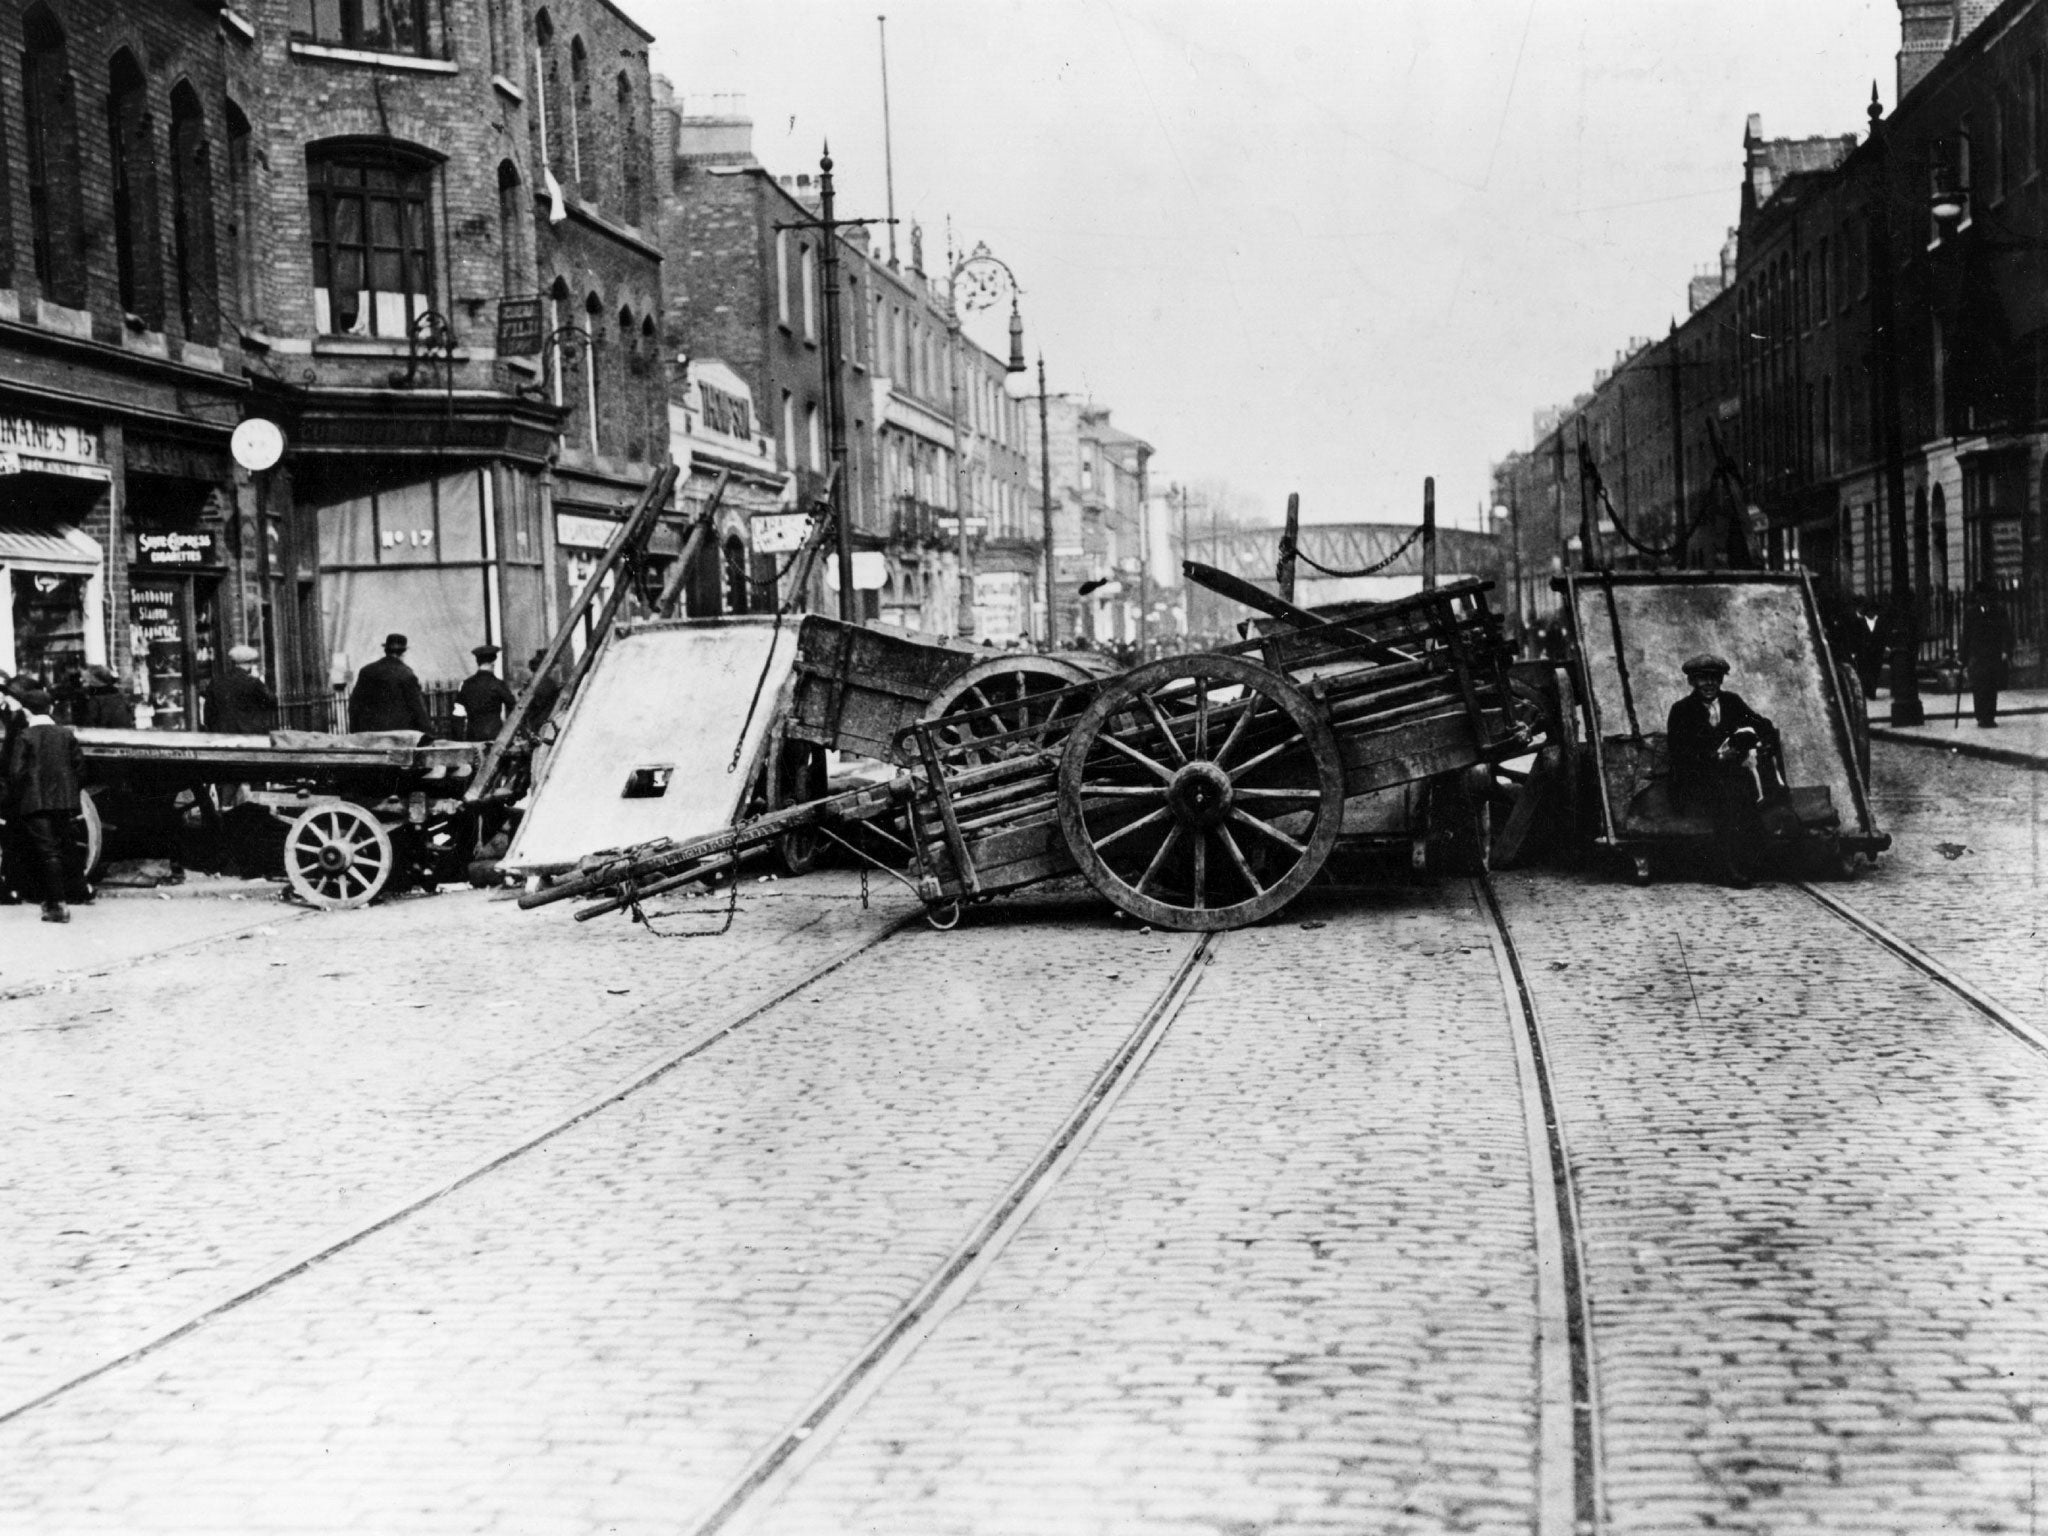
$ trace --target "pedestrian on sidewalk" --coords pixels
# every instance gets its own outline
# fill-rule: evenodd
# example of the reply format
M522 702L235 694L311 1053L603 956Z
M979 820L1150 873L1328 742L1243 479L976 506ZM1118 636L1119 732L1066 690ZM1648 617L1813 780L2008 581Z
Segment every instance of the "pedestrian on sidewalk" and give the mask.
M469 742L493 742L502 729L506 716L517 704L517 697L493 668L500 653L498 646L486 644L472 649L478 668L462 685L458 693L458 701L465 716L464 735Z
M1991 581L1981 578L1976 584L1962 627L1962 657L1969 674L1976 724L1981 728L1997 727L1998 693L2006 686L2013 631Z
M1667 731L1673 798L1680 810L1701 810L1712 823L1713 852L1723 882L1741 890L1751 886L1753 855L1762 838L1761 785L1752 757L1759 749L1778 750L1779 734L1775 725L1722 685L1731 665L1719 656L1704 653L1688 659L1681 667L1693 691L1676 702L1668 712Z
M406 635L395 633L386 636L383 658L361 669L348 701L349 723L352 732L419 731L422 745L432 739L432 725L419 680L403 658L410 644Z
M260 657L255 647L244 644L232 647L229 652L230 670L213 680L206 693L206 725L208 730L231 734L267 735L276 725L277 700L271 689L257 673Z
M69 922L66 900L83 878L74 879L70 869L69 830L81 811L80 784L84 769L81 750L72 728L57 724L51 713L55 701L48 692L38 690L21 699L28 718L10 748L6 779L10 826L20 822L45 922ZM90 899L81 891L77 899Z
M86 684L79 724L90 728L134 729L134 706L120 689L116 675L104 664L93 664L86 669Z

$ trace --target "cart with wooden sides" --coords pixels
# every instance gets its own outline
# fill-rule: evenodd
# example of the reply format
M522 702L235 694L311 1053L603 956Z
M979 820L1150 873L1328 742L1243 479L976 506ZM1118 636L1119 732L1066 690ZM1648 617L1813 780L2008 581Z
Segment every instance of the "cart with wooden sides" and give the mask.
M1647 882L1657 861L1696 852L1714 832L1702 810L1681 805L1673 796L1666 726L1670 707L1691 689L1682 665L1693 654L1714 653L1731 663L1727 686L1774 723L1781 737L1782 785L1766 782L1762 812L1765 853L1784 866L1843 877L1890 846L1891 838L1876 823L1869 795L1867 720L1853 673L1832 657L1810 580L1805 573L1719 572L1573 573L1556 579L1571 644L1562 677L1568 712L1565 728L1576 770L1551 782L1553 812L1576 819L1584 843L1624 861L1637 882Z
M1313 880L1338 838L1346 799L1512 757L1528 745L1508 681L1508 654L1480 583L1464 583L1328 624L1290 608L1287 631L1046 691L1022 712L1012 698L913 722L898 733L897 750L912 766L896 779L778 812L689 841L642 846L593 863L551 890L528 893L525 906L589 894L601 899L581 917L632 906L655 892L730 870L753 851L797 829L833 829L900 813L907 821L914 886L936 920L950 921L962 906L1077 873L1122 911L1166 928L1237 928L1278 912Z
M78 730L90 800L114 821L143 816L165 825L193 814L207 835L224 843L230 836L223 801L237 818L252 806L275 835L261 839L270 873L281 873L297 897L320 908L355 908L398 888L428 888L462 879L488 813L462 799L483 751L481 743L439 742L420 745L411 731L343 736L281 730L266 736L82 728ZM99 809L87 823L97 835Z

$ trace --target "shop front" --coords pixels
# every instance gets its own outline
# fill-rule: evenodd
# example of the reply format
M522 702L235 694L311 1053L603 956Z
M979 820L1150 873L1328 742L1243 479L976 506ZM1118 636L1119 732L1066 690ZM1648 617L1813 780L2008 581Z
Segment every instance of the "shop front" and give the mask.
M35 676L57 689L69 689L86 666L106 661L104 607L105 551L84 525L106 516L111 478L100 433L86 427L18 415L0 415L0 664L12 672Z

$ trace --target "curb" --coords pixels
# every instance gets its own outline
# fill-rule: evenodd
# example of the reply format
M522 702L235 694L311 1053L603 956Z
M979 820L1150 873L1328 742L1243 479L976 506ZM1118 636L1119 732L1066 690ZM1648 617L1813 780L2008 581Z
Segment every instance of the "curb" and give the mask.
M2014 749L1991 746L1974 741L1950 740L1903 729L1887 728L1873 725L1868 729L1871 740L1901 744L1966 756L2040 772L2048 772L2048 756Z
M188 880L179 884L152 886L100 886L96 888L97 899L122 901L155 899L176 900L208 899L213 900L237 899L254 902L279 902L286 887L282 882L269 880Z

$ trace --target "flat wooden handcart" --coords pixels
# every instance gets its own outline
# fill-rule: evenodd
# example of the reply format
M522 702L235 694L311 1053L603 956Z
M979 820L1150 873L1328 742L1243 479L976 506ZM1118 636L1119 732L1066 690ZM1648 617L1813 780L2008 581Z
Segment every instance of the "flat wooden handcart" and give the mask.
M1194 931L1236 928L1278 912L1315 878L1340 834L1346 799L1512 757L1528 745L1508 684L1508 654L1478 581L1418 595L1331 623L1287 608L1288 627L1231 647L1164 660L1043 693L1021 721L1012 700L908 724L896 740L911 769L893 780L771 813L689 842L648 844L599 861L549 889L527 893L523 906L595 894L581 918L629 907L659 891L731 870L750 853L799 828L827 831L900 813L907 817L913 884L935 920L948 924L965 905L1078 873L1122 911L1160 926Z
M294 893L313 906L332 909L362 907L391 889L427 888L461 879L479 839L483 811L462 799L485 747L453 741L418 745L411 732L340 736L279 730L267 736L84 728L78 731L90 793L88 868L99 860L99 803L177 815L181 804L195 807L217 836L227 813L253 805L282 833L272 872L281 872Z
M1731 662L1727 687L1776 724L1782 740L1782 785L1764 795L1762 854L1814 873L1846 877L1892 844L1877 824L1868 788L1868 741L1865 705L1852 670L1832 657L1810 579L1804 572L1663 571L1570 574L1551 583L1562 596L1570 641L1566 694L1579 713L1570 730L1581 838L1623 860L1638 883L1650 880L1657 860L1705 848L1714 832L1706 813L1674 797L1666 727L1670 707L1691 689L1681 667L1688 656L1709 651Z

